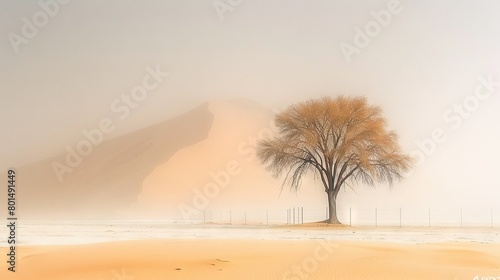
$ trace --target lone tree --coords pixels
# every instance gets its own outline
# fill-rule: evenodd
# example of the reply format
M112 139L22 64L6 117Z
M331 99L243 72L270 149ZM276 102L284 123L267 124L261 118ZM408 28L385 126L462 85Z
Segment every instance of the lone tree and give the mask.
M334 98L326 97L299 103L291 106L275 117L275 122L280 131L274 139L269 139L258 142L257 155L260 160L276 177L286 173L282 188L288 180L291 184L291 189L298 190L302 176L312 170L321 180L328 197L329 213L328 224L341 224L337 218L336 201L339 191L345 184L361 182L372 186L376 182L388 182L391 186L394 181L402 178L402 174L411 168L411 158L402 153L397 141L396 133L387 129L385 120L381 114L381 109L376 106L370 106L364 97L348 97L342 96Z

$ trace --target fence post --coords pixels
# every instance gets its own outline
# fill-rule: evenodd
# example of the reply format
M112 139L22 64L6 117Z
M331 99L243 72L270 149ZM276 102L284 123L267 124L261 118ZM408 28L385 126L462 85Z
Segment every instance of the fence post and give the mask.
M350 208L349 215L350 213L349 218L349 225L352 226L352 210L350 206L349 210Z
M460 222L462 228L463 226L463 221L462 208L460 208Z
M378 227L377 212L377 208L375 208L375 223L376 227Z
M400 206L400 227L402 227L402 210Z
M304 209L305 208L301 207L301 224L305 223L304 222L303 215L304 217Z
M493 228L494 227L493 218L493 209L491 209L491 216L490 214L491 218L491 227Z
M247 220L246 209L244 212L244 224L246 225L247 224Z
M428 216L429 219L429 227L431 227L431 210L429 207L428 214L429 218Z

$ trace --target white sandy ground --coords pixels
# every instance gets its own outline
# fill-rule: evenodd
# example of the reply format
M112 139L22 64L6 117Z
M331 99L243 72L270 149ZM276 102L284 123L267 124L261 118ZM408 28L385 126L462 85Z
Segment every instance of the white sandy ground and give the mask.
M207 225L172 225L122 222L111 224L43 224L18 228L20 245L17 249L16 273L7 271L7 248L5 242L0 245L0 254L6 260L0 261L0 279L53 280L144 280L167 279L375 279L471 279L485 277L500 277L500 230L496 228L384 228L327 227L322 224L309 224L298 226L267 227L263 226ZM2 229L2 236L7 233Z
M17 273L8 272L6 262L0 263L0 279L17 280L107 280L216 279L220 280L249 279L444 279L464 279L471 280L476 276L500 276L500 244L494 243L484 244L469 242L414 244L398 244L352 241L304 240L188 239L155 239L81 245L47 246L21 246L18 251ZM1 247L0 255L5 256L7 248Z
M322 227L314 223L297 226L230 225L208 224L183 225L167 223L160 221L19 221L17 232L17 238L20 245L66 245L149 239L250 239L273 240L307 240L326 239L415 244L419 243L469 242L500 243L500 228L483 227L479 228L466 227L462 228L424 227L346 227L340 228ZM7 245L7 227L0 227L0 247Z

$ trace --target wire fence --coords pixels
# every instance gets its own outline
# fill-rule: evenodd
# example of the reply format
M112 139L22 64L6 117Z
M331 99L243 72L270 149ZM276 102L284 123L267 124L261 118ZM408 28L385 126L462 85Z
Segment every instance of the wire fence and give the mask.
M347 208L337 208L337 215L340 222L346 225L356 226L393 227L417 226L436 227L495 227L500 226L500 210L496 209L434 209L430 208L424 209L392 208L358 208L351 207ZM286 225L301 224L328 220L328 208L305 208L301 206L278 210L206 210L202 212L188 221L183 221L189 223L205 223L255 225Z

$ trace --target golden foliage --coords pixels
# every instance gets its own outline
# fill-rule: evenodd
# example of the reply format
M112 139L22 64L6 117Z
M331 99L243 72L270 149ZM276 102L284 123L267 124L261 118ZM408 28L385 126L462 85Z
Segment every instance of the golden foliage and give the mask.
M342 185L348 181L356 182L361 181L367 184L373 185L375 181L392 183L396 180L402 178L402 174L411 168L411 161L410 157L402 153L397 141L396 133L388 130L380 108L375 106L370 106L364 97L352 97L341 96L333 98L327 97L299 103L291 106L276 116L275 121L280 133L276 138L262 141L258 145L257 154L262 163L266 164L276 177L286 172L285 182L290 179L292 188L298 189L303 174L311 170L316 172L322 180L326 192L333 192L335 197Z

